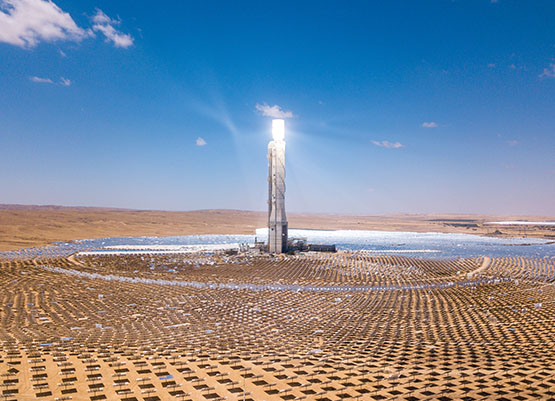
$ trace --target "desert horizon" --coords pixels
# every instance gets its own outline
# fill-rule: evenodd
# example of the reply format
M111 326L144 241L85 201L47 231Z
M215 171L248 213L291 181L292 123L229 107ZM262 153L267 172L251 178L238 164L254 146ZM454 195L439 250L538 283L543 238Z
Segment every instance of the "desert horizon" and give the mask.
M0 204L0 251L13 250L18 248L47 245L53 242L119 236L166 236L208 234L254 234L256 229L267 225L267 212L222 209L183 211L141 210L78 206L74 207L50 205L18 205ZM553 227L528 227L487 225L483 223L499 221L555 221L555 217L516 215L503 216L479 214L410 214L406 213L375 215L355 215L312 213L288 213L290 228L341 230L371 230L382 231L459 233L516 237L525 236L541 238L555 238Z

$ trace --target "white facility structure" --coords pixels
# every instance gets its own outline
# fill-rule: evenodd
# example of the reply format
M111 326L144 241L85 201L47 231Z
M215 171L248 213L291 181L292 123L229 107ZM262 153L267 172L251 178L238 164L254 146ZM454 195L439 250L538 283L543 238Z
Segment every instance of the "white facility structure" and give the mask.
M272 122L272 134L274 140L269 143L268 148L269 169L268 184L268 204L269 208L268 219L268 251L271 253L283 253L287 251L288 231L288 226L285 209L285 162L284 119L274 119Z

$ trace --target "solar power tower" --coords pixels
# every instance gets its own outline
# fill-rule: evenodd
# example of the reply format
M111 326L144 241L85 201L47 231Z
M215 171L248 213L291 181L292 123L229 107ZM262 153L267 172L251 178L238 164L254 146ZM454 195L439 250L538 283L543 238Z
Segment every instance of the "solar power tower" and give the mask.
M288 226L285 209L285 152L284 129L284 120L275 118L272 122L272 134L274 140L269 143L268 148L269 170L269 175L268 179L269 185L268 203L269 207L268 220L268 251L271 253L283 253L287 251L288 230Z

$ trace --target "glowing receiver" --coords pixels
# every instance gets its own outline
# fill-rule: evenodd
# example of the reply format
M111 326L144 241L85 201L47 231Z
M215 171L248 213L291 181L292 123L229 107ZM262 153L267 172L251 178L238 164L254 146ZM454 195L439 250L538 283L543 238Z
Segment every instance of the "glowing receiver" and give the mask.
M284 120L282 119L276 119L272 120L272 131L273 139L277 141L283 141L284 139L284 130L285 132L284 125Z

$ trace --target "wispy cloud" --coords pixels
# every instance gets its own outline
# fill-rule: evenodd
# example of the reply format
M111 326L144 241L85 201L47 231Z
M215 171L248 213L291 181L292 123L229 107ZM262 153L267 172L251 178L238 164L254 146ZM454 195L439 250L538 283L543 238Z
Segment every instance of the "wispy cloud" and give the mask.
M202 137L198 137L196 140L196 146L203 146L207 145L207 143Z
M507 144L510 146L515 146L519 143L518 142L517 140L511 140L507 141Z
M112 42L115 47L127 48L133 44L133 39L131 35L123 33L117 30L114 26L120 25L121 21L112 19L105 14L102 10L98 9L96 13L92 18L93 22L92 31L101 32L105 37L107 42Z
M256 103L256 110L260 112L264 116L276 118L290 118L295 117L291 111L284 111L279 105L270 106L266 103L260 104Z
M55 83L51 78L47 78L35 76L28 77L32 82L39 83L53 84ZM60 77L60 79L58 83L59 85L68 87L72 84L71 80L63 77Z
M434 128L438 127L438 124L435 122L424 122L420 125L424 128Z
M392 142L385 140L381 141L371 140L372 141L370 142L376 146L396 149L401 148L405 145L403 145L399 142Z
M33 82L38 83L46 83L51 84L54 82L49 78L44 78L36 76L32 76L28 78Z
M555 62L550 64L548 68L544 68L543 72L538 76L541 78L555 78Z
M31 48L37 45L41 41L49 42L66 40L75 41L79 41L93 33L88 30L85 30L77 25L69 14L64 11L51 1L47 0L0 0L0 42L4 42L24 48Z

